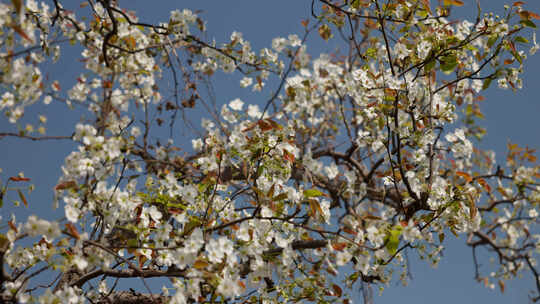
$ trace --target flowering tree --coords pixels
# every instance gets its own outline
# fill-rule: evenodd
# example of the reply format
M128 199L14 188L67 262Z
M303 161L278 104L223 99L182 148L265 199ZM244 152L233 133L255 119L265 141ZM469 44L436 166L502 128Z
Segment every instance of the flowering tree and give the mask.
M540 300L538 212L540 201L540 172L532 150L510 145L506 164L496 165L493 152L479 150L472 144L486 133L475 121L482 116L478 102L489 85L518 90L527 53L539 49L531 30L540 16L526 9L521 1L509 5L501 18L479 11L475 20L456 20L451 13L463 1L395 0L312 1L310 20L303 20L304 34L274 39L269 47L255 51L239 32L233 32L226 44L204 40L205 22L189 10L174 10L163 23L151 24L121 6L121 1L82 0L77 11L66 10L60 1L15 0L0 4L0 110L14 127L34 118L24 112L38 102L65 104L66 114L73 106L84 112L79 123L63 135L45 134L46 112L39 114L40 125L0 133L0 137L15 137L21 140L67 140L77 145L66 158L53 193L64 217L58 221L32 216L21 220L2 212L0 242L0 293L3 302L136 303L268 303L287 302L350 303L349 289L368 284L387 284L393 277L407 281L405 250L438 264L446 235L463 235L473 252L477 280L489 286L526 273L532 277L533 301ZM277 79L277 88L262 102L234 100L218 108L204 99L204 87L218 73L242 73L241 87L266 91L265 83ZM70 89L58 81L43 76L43 70L59 59L66 48L80 48L84 70ZM190 146L175 144L172 133L190 126L183 118L187 108L205 107L211 119L202 119L203 132L192 140ZM5 171L0 190L6 208L8 195L15 193L20 204L28 205L25 193L31 178ZM304 42L310 34L341 45L338 51L311 59ZM495 268L480 268L476 254L480 249L495 257ZM120 287L126 278L140 278L148 290L128 291ZM148 285L156 280L163 288L156 292ZM169 132L158 131L157 125L168 126Z

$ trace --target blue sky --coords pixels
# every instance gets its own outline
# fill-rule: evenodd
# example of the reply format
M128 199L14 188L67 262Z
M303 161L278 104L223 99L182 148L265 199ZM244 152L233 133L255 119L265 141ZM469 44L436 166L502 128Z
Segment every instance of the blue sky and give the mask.
M200 15L207 23L209 39L215 38L217 42L226 42L233 31L239 31L251 42L254 49L270 46L272 38L293 33L302 34L301 20L310 17L310 0L236 0L224 1L196 0L173 1L159 0L120 0L121 5L134 9L142 21L149 22L167 21L170 10L186 8L201 10ZM488 290L475 281L471 250L464 245L465 240L463 235L460 239L447 238L444 258L437 269L430 268L427 263L418 261L414 254L410 254L413 279L406 288L395 282L390 283L380 297L375 287L375 303L472 303L486 302L495 303L527 303L529 290L534 287L531 275L524 272L524 278L509 283L504 294L497 290ZM481 106L487 118L480 123L488 129L488 136L479 144L483 148L495 149L499 160L503 162L508 141L540 149L540 53L526 60L524 78L524 88L516 93L500 90L493 86L484 95L486 99ZM12 191L5 200L5 206L0 212L4 219L14 211L20 219L33 213L49 219L63 217L62 210L51 210L52 200L52 188L56 184L64 158L75 146L69 142L33 142L10 138L3 138L0 153L0 167L3 171L2 180L23 170L36 186L36 190L28 197L31 208L14 210L10 201L18 198ZM218 105L238 97L249 103L263 103L278 84L270 82L264 92L255 94L239 88L238 83L239 77L217 75L215 84ZM69 135L80 114L77 110L68 113L64 106L53 104L46 109L50 121L47 125L49 135ZM62 62L46 71L52 79L59 79L63 88L69 88L74 82L74 76L80 72L79 54L75 51L67 52ZM308 43L308 51L315 56L321 52L335 50L336 44L326 43L320 39L310 39ZM483 10L503 14L504 0L480 0ZM457 16L473 16L476 12L475 0L464 0L466 6L456 9ZM530 0L525 7L540 14L540 0ZM0 132L17 130L2 117L0 121ZM29 120L35 121L35 116L43 107L37 106L26 114ZM486 270L490 268L487 259L481 262ZM197 125L200 116L196 113L194 121Z

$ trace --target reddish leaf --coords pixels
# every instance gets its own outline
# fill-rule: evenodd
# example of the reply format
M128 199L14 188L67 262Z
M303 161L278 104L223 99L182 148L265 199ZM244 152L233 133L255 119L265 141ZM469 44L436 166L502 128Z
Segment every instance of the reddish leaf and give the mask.
M514 8L516 6L521 6L525 4L525 2L521 1L517 1L513 3Z
M53 88L58 91L62 90L61 89L61 88L58 82L56 81L55 80L52 84Z
M365 106L368 108L375 106L377 103L377 101L370 103Z
M32 43L34 43L32 39L22 30L22 28L15 24L11 24L10 27L17 33L29 42Z
M352 235L356 235L357 233L358 232L351 229L352 228L344 227L343 230L345 232Z
M145 265L144 264L147 260L146 256L145 256L141 254L141 255L138 256L139 267L141 268Z
M334 284L332 286L334 293L337 297L341 297L342 295L342 290L338 285Z
M284 155L284 159L290 162L290 163L294 163L295 159L295 158L294 154L291 153L284 149L283 151Z
M240 280L239 279L238 284L242 289L246 289L246 286L244 282Z
M103 88L110 89L108 88L112 88L112 82L107 80L105 81L103 81Z
M530 18L531 17L535 19L540 19L540 15L533 12L529 11Z
M15 231L15 233L18 233L18 230L16 226L11 219L9 222L8 220L8 225L9 225L11 229Z
M9 180L17 182L25 181L29 181L32 179L24 177L19 177L13 176L15 177L10 177Z
M362 218L362 219L377 220L382 220L382 218L377 216L372 215L368 213L368 214L363 215Z
M332 246L334 250L338 251L342 251L347 245L348 244L343 242L341 243L332 243Z
M490 185L483 179L481 178L477 180L480 185L488 192L490 193L491 192L491 188Z
M463 178L468 182L466 183L470 183L472 181L472 177L468 173L460 171L456 172L456 174L457 175Z

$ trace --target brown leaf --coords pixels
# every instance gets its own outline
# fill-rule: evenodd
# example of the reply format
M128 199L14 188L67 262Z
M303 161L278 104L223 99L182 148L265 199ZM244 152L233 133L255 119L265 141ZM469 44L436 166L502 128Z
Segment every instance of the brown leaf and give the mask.
M69 234L77 239L80 239L80 235L77 230L75 226L71 223L66 223L65 226Z
M135 49L136 45L136 41L134 37L133 36L129 36L125 38L126 42L131 49Z
M200 269L198 270L205 269L208 265L209 267L209 263L203 260L199 259L197 259L194 264L193 266L197 269Z
M194 108L194 107L196 103L196 99L194 95L191 95L191 97L182 101L182 106L186 108Z
M322 211L322 210L318 201L314 199L310 199L308 200L309 204L311 213L311 216L315 216L318 212L321 216L323 214Z
M16 10L17 14L20 14L22 7L22 0L13 0L10 2L12 2Z
M138 256L139 267L141 268L145 265L143 264L148 260L145 255L142 255L142 254Z
M422 0L424 7L430 14L432 14L430 2L430 0Z
M471 196L470 199L470 215L471 219L474 219L477 214L477 210L475 202L473 198Z
M331 38L332 35L331 30L329 26L325 24L324 24L319 27L318 32L321 38L327 41Z
M19 189L17 190L19 197L25 206L26 207L28 208L28 204L27 200L24 195L22 191Z
M505 289L505 283L501 280L498 281L498 282L501 292L504 293Z
M508 65L513 63L515 61L511 59L505 59L504 62L504 64Z
M458 6L462 6L464 5L463 1L457 0L444 0L444 5L448 5L447 6L451 5Z
M257 124L259 127L263 132L268 131L273 129L273 127L271 123L263 119L258 121Z
M59 183L59 184L55 186L55 190L63 190L73 188L75 188L77 185L75 181L64 181L66 182Z

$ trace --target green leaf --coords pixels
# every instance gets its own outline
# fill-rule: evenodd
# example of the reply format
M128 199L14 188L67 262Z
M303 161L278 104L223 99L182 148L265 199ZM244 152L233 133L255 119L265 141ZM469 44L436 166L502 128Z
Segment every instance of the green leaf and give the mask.
M356 272L352 274L348 277L348 280L354 283L355 282L356 282L359 277L359 273L357 272Z
M426 18L428 15L428 11L424 10L425 9L421 9L417 11L417 13L418 17L422 18Z
M0 208L4 207L3 206L3 198L5 194L7 189L5 188L3 188L0 192Z
M2 253L6 252L9 247L10 242L6 235L2 234L0 234L0 253Z
M373 58L376 58L377 50L373 48L368 48L366 51L366 56Z
M525 38L521 36L517 36L515 39L515 42L526 44L530 43L529 42L528 39Z
M273 201L280 201L288 198L288 194L286 193L282 193L272 198Z
M435 67L436 61L437 60L431 59L424 65L424 70L426 73L430 71Z
M396 253L399 246L401 232L402 230L400 226L396 226L386 234L386 249L388 250L389 254L393 255Z
M438 233L440 234L438 235L440 243L444 243L443 242L445 238L445 236L444 232L440 232L442 233Z
M441 59L440 66L441 70L446 74L448 74L452 73L457 66L458 64L457 58L455 55L451 55Z
M320 191L316 189L306 189L308 190L304 190L303 193L306 198L315 197L323 196L324 194Z
M513 51L511 52L515 59L521 64L523 63L523 61L521 57L518 53L519 52L515 52Z
M498 38L498 36L497 35L494 35L490 36L489 40L488 38L487 46L490 47L494 45Z
M396 99L396 97L388 95L385 95L384 97L384 101L391 102L395 101Z
M167 207L172 208L170 207L174 208L178 208L183 210L187 210L187 206L183 204L176 202L168 202L166 203Z
M521 20L520 23L521 24L526 27L537 28L537 26L532 21L525 19L523 20Z
M483 83L482 90L484 90L488 89L493 79L492 78L489 78L485 79Z

